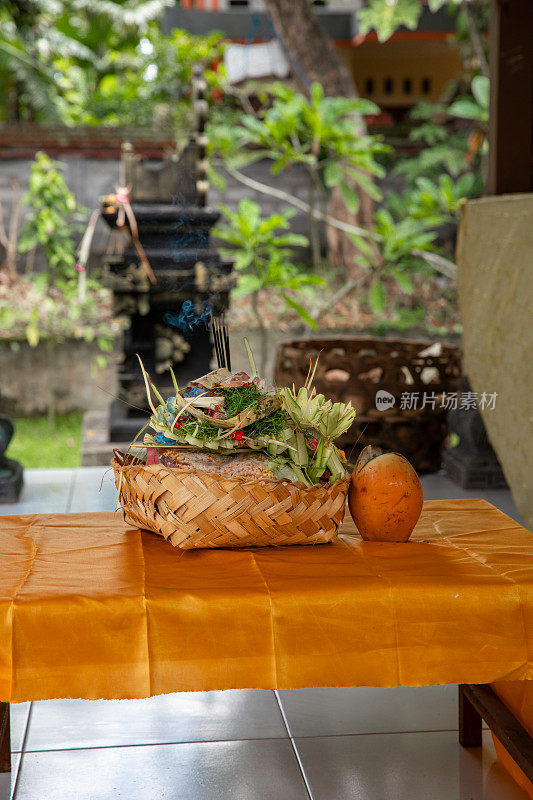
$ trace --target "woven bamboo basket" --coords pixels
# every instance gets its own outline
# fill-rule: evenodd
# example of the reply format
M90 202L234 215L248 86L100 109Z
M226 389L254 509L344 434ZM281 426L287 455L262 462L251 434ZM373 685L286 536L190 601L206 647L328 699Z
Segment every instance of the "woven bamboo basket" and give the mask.
M207 548L224 548L315 544L331 542L337 537L339 527L344 517L349 480L339 480L331 485L307 487L278 480L246 480L203 472L169 469L161 465L122 464L115 458L112 463L121 506L127 523L159 534L180 549Z

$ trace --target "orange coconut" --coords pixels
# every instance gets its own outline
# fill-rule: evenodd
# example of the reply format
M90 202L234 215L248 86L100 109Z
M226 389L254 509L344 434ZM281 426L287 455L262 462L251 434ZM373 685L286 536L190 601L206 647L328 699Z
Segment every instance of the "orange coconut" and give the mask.
M385 452L378 448L370 446L364 449L359 457L352 475L348 496L349 508L355 523L363 539L377 541L407 542L419 518L422 509L423 495L421 484L417 473L407 459L398 453Z

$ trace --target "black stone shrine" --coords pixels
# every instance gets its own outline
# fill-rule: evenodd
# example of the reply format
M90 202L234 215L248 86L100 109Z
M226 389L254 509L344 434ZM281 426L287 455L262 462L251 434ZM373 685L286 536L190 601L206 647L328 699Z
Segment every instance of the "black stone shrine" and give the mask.
M5 454L14 432L14 426L10 419L4 415L0 415L0 503L14 503L18 501L23 484L23 470L21 465L13 459L8 458Z
M450 479L462 487L470 490L483 489L508 488L503 471L489 440L482 417L477 409L458 409L448 412L447 419L450 430L459 436L459 444L455 447L443 451L442 458L444 470ZM471 387L467 377L462 375L460 383L461 392L471 392Z
M127 187L138 230L138 236L156 278L155 284L150 282L132 245L128 244L123 253L107 255L104 265L107 275L107 282L113 293L115 315L129 316L129 326L125 333L123 356L119 372L120 400L112 403L110 417L110 442L130 442L148 418L131 406L148 410L143 379L137 356L141 358L146 369L164 396L172 395L171 366L180 385L212 369L212 346L207 325L173 327L166 319L167 314L177 315L184 302L190 301L196 315L207 314L210 307L216 315L228 308L232 264L224 264L210 241L210 231L220 214L205 206L208 185L207 176L205 120L208 105L202 98L203 87L202 78L196 75L193 95L196 123L188 144L180 155L167 157L160 162L145 162L134 153L130 143L123 144L121 167L123 184ZM102 216L112 229L116 227L118 209L103 203Z

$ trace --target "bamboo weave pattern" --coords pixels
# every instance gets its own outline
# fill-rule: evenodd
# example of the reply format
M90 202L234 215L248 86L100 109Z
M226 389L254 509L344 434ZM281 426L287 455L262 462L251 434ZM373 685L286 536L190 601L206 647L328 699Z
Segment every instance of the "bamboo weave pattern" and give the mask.
M331 542L336 538L345 513L349 480L338 480L332 485L316 485L309 488L302 485L275 480L244 480L216 474L185 470L168 469L160 465L120 465L116 459L112 462L119 499L126 523L161 534L175 546L183 549L202 548L313 544Z

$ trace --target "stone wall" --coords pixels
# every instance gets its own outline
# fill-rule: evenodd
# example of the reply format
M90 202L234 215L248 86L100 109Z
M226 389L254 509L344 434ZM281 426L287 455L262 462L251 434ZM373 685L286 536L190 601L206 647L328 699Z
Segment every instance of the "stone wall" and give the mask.
M95 358L100 352L96 345L77 340L70 340L50 347L45 341L33 348L23 341L15 349L5 342L0 342L0 412L23 416L46 413L53 395L53 405L57 413L65 413L76 410L104 410L110 405L111 395L116 396L118 388L116 374L117 353L111 356L105 369L95 369Z

